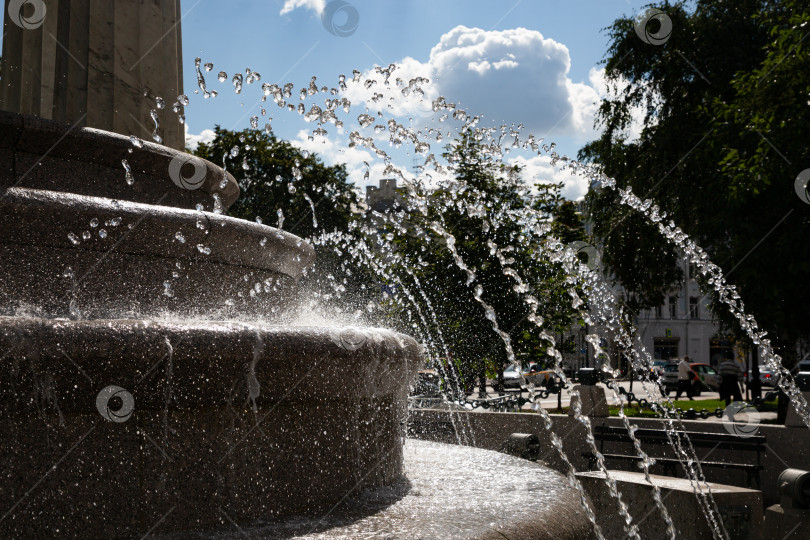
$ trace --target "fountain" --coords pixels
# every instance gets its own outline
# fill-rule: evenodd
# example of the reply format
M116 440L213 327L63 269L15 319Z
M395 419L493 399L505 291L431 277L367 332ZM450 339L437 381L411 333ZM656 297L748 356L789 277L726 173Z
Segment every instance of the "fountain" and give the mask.
M126 537L169 533L214 535L248 531L260 537L353 537L574 538L593 534L579 494L562 475L528 461L478 449L404 440L407 389L424 360L421 346L411 337L378 328L292 326L299 277L315 258L312 246L287 232L221 215L237 198L240 190L232 176L213 164L168 147L142 141L143 98L155 100L155 94L183 96L176 77L161 89L160 66L180 66L175 45L144 53L133 72L132 36L148 27L120 25L127 17L146 22L159 14L173 44L180 44L179 2L116 2L116 6L52 10L48 24L71 27L71 56L85 60L88 74L82 79L57 47L48 47L45 27L16 27L6 15L0 121L0 464L0 534L4 537ZM26 73L32 54L52 70L39 87ZM153 109L154 136L177 146L177 137L162 131ZM54 100L42 109L32 110L28 92ZM46 88L48 81L67 81L65 96ZM123 64L109 65L110 54Z

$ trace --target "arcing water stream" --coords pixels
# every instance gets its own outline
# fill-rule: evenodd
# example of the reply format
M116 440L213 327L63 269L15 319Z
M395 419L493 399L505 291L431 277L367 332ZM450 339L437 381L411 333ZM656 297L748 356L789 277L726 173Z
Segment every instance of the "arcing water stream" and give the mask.
M662 404L669 399L649 377L650 356L633 333L626 315L601 275L579 262L573 250L552 237L549 217L531 207L532 192L525 186L516 189L526 203L521 209L497 206L488 194L455 177L456 163L441 164L430 147L457 133L470 133L487 164L500 165L511 149L549 158L552 166L591 180L591 184L618 191L621 203L643 214L703 275L755 345L768 366L779 373L779 386L809 428L810 410L792 378L753 317L744 312L742 300L707 254L664 214L650 199L643 200L600 172L597 166L581 163L556 153L555 144L522 132L522 126L479 127L482 119L439 96L430 103L434 115L427 117L423 129L404 126L388 111L409 100L424 101L429 80L418 76L407 81L394 76L398 66L391 64L364 75L355 70L351 79L341 74L335 88L318 87L315 77L300 91L298 103L293 105L294 84L261 84L260 116L267 116L265 105L269 96L279 108L317 124L310 137L314 140L327 134L324 126L330 124L339 130L356 122L359 127L348 135L348 148L367 148L385 164L384 174L402 181L406 212L381 215L387 235L357 221L347 231L324 231L309 240L312 244L343 256L340 271L351 274L351 267L369 267L386 282L397 286L392 298L407 320L407 327L426 345L429 361L440 369L448 393L460 393L460 379L453 363L439 361L450 356L443 329L436 316L429 289L412 270L426 262L419 254L415 260L397 249L395 238L414 234L428 238L450 254L457 269L464 274L470 297L482 308L510 363L517 363L510 333L501 326L496 309L484 299L484 285L477 282L477 271L456 249L457 241L443 217L442 208L430 210L437 200L477 221L490 239L506 222L517 224L522 232L504 246L488 240L489 253L498 259L504 278L522 298L530 321L556 364L552 367L561 380L566 381L555 339L537 311L540 301L532 293L535 284L513 267L509 252L531 245L541 247L540 258L566 273L565 283L573 307L585 322L610 330L627 353L635 370L646 375L642 383L662 419L673 449L684 466L704 514L718 539L728 537L691 442L678 436L680 417ZM610 492L617 501L628 537L639 538L637 529L595 443L589 420L574 401L575 417L586 427L586 437ZM568 478L581 494L582 506L594 525L596 537L604 537L559 438L551 429L551 417L540 407L551 442L568 468ZM407 174L380 145L386 138L393 149L412 144L413 155L424 156L417 175ZM648 481L652 461L643 450L622 407L620 415L642 461L642 469ZM459 444L474 444L474 435L463 416L450 412ZM653 497L671 538L675 536L674 525L662 501L660 490L654 487ZM237 95L262 76L248 68L245 77L235 75L232 82ZM410 214L440 216L423 229L415 231L406 216ZM302 172L297 166L290 171L288 187L291 195L301 188ZM208 88L197 58L196 72L199 91L206 99L217 94ZM330 274L331 297L339 303L345 288ZM587 336L597 358L601 353L599 332ZM316 204L305 194L312 211L312 225L317 230ZM352 104L347 95L368 95L360 104ZM440 186L448 195L440 199L429 196ZM284 225L284 210L278 208L278 228ZM249 120L253 129L260 127L258 114ZM324 94L323 106L312 102L318 94ZM454 123L453 130L440 128L447 120ZM354 119L348 115L359 107L362 111ZM219 72L219 82L227 81L227 73ZM159 125L157 114L152 114L157 132ZM250 294L261 294L261 288L251 288ZM215 200L211 206L215 212L221 207ZM187 97L177 97L187 105ZM264 130L272 131L268 121ZM127 169L127 184L132 179ZM214 67L206 63L206 72Z

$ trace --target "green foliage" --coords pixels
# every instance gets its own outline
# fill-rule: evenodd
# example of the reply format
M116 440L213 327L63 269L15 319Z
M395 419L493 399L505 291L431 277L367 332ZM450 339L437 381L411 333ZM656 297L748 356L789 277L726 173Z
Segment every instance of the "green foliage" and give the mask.
M282 210L284 215L284 230L305 238L310 238L324 231L330 232L334 230L345 231L353 217L351 207L358 203L357 195L347 181L347 174L344 165L328 167L324 165L314 153L306 155L286 141L277 139L274 135L252 130L237 132L226 130L217 125L215 129L216 138L210 143L201 143L194 153L217 164L223 165L238 182L241 192L239 199L228 211L229 215L249 220L260 218L268 224L277 224L277 210ZM305 196L310 198L315 207L316 227L313 218L312 207ZM301 180L294 179L294 169L301 170ZM291 184L295 189L294 193L289 192ZM236 155L232 155L232 149L236 149Z
M611 41L605 62L607 80L616 96L601 103L598 119L603 133L580 151L580 158L599 163L620 187L631 187L641 198L650 198L680 227L706 249L713 261L727 271L751 311L782 347L793 344L810 330L802 318L810 297L805 275L810 268L810 247L807 242L809 208L793 192L793 178L810 164L807 145L810 81L807 34L808 9L806 3L763 0L698 0L688 12L684 2L656 4L672 19L673 29L670 39L661 47L648 44L637 38L632 17L619 19L607 30ZM677 255L657 230L619 203L616 191L603 190L587 196L596 234L604 243L603 262L631 293L631 310L659 305L667 291L682 279ZM633 107L642 106L646 112L641 138L633 142L626 137Z
M486 372L496 373L507 364L507 356L502 338L496 333L484 307L475 300L476 288L480 286L480 298L495 311L499 328L508 334L516 354L523 362L534 361L545 363L551 360L547 353L548 342L540 338L540 330L528 319L530 311L522 297L527 292L539 301L537 312L545 321L544 329L552 333L567 331L578 315L571 305L572 299L565 286L565 277L559 265L551 264L541 253L541 239L529 234L517 217L531 204L561 218L554 226L571 239L583 238L582 227L572 205L566 205L559 195L560 185L546 185L533 200L518 175L519 169L487 161L471 132L465 132L447 148L445 156L452 165L455 179L434 189L419 188L412 199L428 201L420 208L412 209L406 220L407 230L390 229L397 250L428 298L418 298L423 313L434 312L450 355L466 382ZM513 269L529 287L527 291L518 292L507 268ZM468 274L457 265L450 247L455 249L460 259L477 277L468 285ZM454 246L442 235L442 229L454 237ZM497 255L493 245L501 247L503 262Z
M260 219L268 225L278 226L278 210L284 213L283 229L313 243L316 250L316 267L309 270L300 285L310 296L314 293L328 300L340 294L343 301L337 310L361 309L378 290L377 279L367 268L356 268L349 273L345 270L352 263L342 253L334 249L334 242L321 246L318 240L325 233L339 232L345 233L358 218L359 197L351 184L347 183L347 174L344 166L325 166L315 154L305 153L271 134L250 130L235 132L216 127L214 140L210 143L200 143L194 154L226 167L238 182L241 192L239 198L228 211L229 215L248 220ZM300 173L300 179L295 179L296 168ZM335 283L336 276L340 276L341 282Z

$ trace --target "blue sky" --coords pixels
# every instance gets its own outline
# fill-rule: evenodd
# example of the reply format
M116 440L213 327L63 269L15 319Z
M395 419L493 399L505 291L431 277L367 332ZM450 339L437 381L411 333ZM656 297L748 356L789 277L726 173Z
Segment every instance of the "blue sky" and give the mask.
M364 81L375 65L404 64L393 76L430 78L425 99L441 95L494 125L524 122L527 131L557 142L560 153L573 156L583 144L594 137L593 112L601 94L598 69L609 42L603 29L620 16L638 14L648 2L628 0L511 0L504 2L481 0L344 0L331 20L326 0L233 0L226 2L207 0L184 0L182 24L185 90L192 100L185 113L191 142L211 136L207 130L218 124L229 129L247 129L250 117L265 107L275 134L321 155L327 163L345 162L353 180L359 184L373 183L383 176L383 163L368 151L347 150L349 132L358 129L356 117L365 111L358 101L372 93L347 92L354 99L351 113L340 117L346 122L342 130L327 129L328 135L319 142L306 140L315 126L304 121L299 114L278 108L271 100L260 105L261 83L295 83L295 91L288 103L299 104L298 91L316 75L318 86L336 87L339 74L360 70ZM525 166L527 181L560 179L566 182L566 196L579 199L587 188L585 180L559 176L538 156L512 154L511 159ZM396 120L415 129L440 125L421 105L398 107ZM197 86L193 60L198 56L214 65L213 71L204 73L208 87L219 91L217 98L207 99L193 93ZM249 68L260 73L262 82L243 86L242 94L236 95L230 77ZM405 149L390 149L401 168L412 168L413 156ZM332 33L324 24L323 10L334 24ZM220 69L229 75L225 83L216 81ZM371 164L369 181L364 181L365 161ZM447 139L430 150L438 156ZM259 118L260 128L267 118Z

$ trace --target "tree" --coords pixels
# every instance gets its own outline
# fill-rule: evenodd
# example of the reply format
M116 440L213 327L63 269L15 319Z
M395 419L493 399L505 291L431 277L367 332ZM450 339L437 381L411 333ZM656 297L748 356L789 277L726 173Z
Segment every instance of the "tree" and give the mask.
M807 44L803 43L807 8L799 9L801 3L764 0L698 0L690 13L683 2L657 4L673 22L670 39L661 46L650 45L637 37L632 17L620 18L608 29L611 42L605 62L606 76L616 96L601 103L598 119L602 129L601 137L582 148L579 158L599 164L607 175L616 179L618 188L629 187L642 198L647 198L707 250L713 261L726 270L745 302L747 310L757 315L785 356L791 357L795 343L810 331L802 315L810 299L810 290L805 280L809 259L807 207L793 192L792 180L803 166L791 168L787 163L809 163L802 135L807 133ZM632 295L631 310L659 305L667 291L682 278L678 264L680 257L652 225L620 204L616 190L590 191L588 200L596 234L604 245L603 262ZM626 136L634 106L646 110L639 140L632 141ZM736 322L724 318L725 322L736 329ZM714 309L721 317L726 310Z
M228 212L232 216L250 220L260 219L270 224L278 224L279 209L284 215L282 228L304 238L311 238L322 231L347 230L349 223L356 218L350 209L359 202L357 194L348 182L345 166L325 166L315 154L299 150L286 141L277 139L272 133L249 130L234 132L215 126L215 139L210 143L200 143L194 153L198 156L224 166L236 179L241 191L240 197Z
M347 300L339 309L357 308L366 304L375 289L375 278L361 267L350 272L345 271L351 261L341 257L334 249L334 242L321 246L319 240L323 233L350 231L350 224L358 219L359 196L347 179L345 165L325 166L316 155L298 149L286 141L277 139L272 133L249 130L235 132L215 126L215 139L209 143L200 143L194 153L198 156L222 165L234 176L241 190L240 197L227 212L232 216L249 220L261 220L312 242L316 249L316 267L308 271L300 285L302 289L328 299L337 295ZM335 282L335 275L341 275L341 282Z
M493 330L492 316L476 297L493 309L500 330L508 334L516 355L526 363L530 360L545 364L551 359L547 354L548 342L540 338L540 331L528 318L530 310L524 301L524 294L532 294L539 302L537 313L544 318L546 327L551 333L564 332L576 321L577 311L573 309L562 269L541 256L540 239L527 234L517 217L524 214L529 201L528 192L518 175L519 169L487 161L472 132L466 131L447 147L445 157L451 166L455 179L434 188L419 187L408 202L411 208L404 229L393 227L387 231L402 261L418 280L426 298L416 298L424 313L433 311L452 358L448 359L458 368L467 386L476 377L483 386L486 374L501 377L507 361L507 353L501 336ZM548 187L546 195L538 195L537 207L557 208L561 200L558 187ZM470 284L468 273L457 265L453 250L476 277ZM509 269L514 270L527 285L527 290L518 289ZM567 226L573 227L572 216L566 209ZM427 200L422 208L415 207L414 200Z

